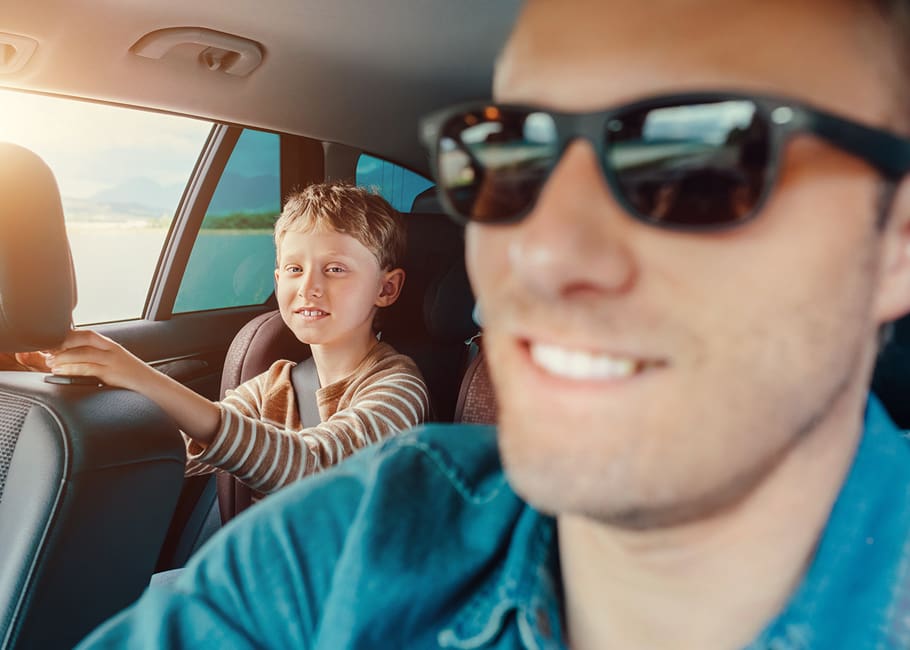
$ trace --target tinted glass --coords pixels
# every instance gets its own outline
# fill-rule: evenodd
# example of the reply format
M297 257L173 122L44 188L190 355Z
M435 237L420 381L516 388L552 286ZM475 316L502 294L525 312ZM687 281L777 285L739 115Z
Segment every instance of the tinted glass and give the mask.
M396 209L403 212L410 211L415 197L434 185L431 181L418 174L396 164L362 153L358 159L356 171L356 185L374 188Z
M274 289L275 250L273 240L273 225L280 212L280 140L278 135L246 129L241 135L216 189L193 248L175 303L174 313L180 313L230 307L260 304L267 300Z
M737 100L702 104L637 109L617 116L607 123L607 168L620 186L622 197L635 211L655 221L666 221L682 225L734 223L747 217L758 201L762 190L769 152L768 126L753 102Z
M441 184L445 189L449 200L459 213L481 222L506 218L524 212L535 199L556 155L556 130L552 117L544 113L536 112L529 113L489 107L481 114L470 114L452 121L445 126L438 150L438 169Z

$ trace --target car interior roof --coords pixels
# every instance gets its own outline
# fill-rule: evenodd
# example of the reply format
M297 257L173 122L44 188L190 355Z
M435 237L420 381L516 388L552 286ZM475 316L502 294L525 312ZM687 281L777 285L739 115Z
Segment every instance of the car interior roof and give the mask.
M427 161L416 137L418 116L447 103L489 96L493 63L519 7L519 0L419 0L385 0L376 3L359 0L270 0L244 3L216 0L8 0L0 17L0 32L33 38L38 45L28 62L17 72L0 74L0 86L138 106L357 146L426 173ZM174 55L152 60L129 51L144 34L172 27L204 28L242 37L261 45L262 63L245 78L210 70L200 63L198 48L174 49Z

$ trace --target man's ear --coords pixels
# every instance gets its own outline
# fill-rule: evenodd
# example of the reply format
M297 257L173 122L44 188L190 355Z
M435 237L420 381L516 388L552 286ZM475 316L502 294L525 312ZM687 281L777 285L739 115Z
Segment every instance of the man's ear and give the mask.
M896 320L910 312L910 177L905 177L898 188L888 219L883 227L881 255L879 288L876 300L876 316L880 324Z
M399 267L388 271L384 272L379 295L375 303L376 307L385 307L394 303L398 298L401 292L405 279L405 271Z

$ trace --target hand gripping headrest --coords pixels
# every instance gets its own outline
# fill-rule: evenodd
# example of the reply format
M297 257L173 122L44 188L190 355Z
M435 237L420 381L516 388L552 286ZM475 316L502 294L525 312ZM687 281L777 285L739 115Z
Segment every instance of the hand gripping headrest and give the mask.
M53 347L61 342L70 326L76 299L73 270L58 187L51 171L41 158L25 148L9 143L0 143L0 352L32 351Z

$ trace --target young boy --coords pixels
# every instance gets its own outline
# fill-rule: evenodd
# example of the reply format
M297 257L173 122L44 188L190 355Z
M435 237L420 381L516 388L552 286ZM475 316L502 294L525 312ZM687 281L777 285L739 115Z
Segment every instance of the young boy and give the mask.
M274 228L278 263L275 271L276 293L282 318L299 340L310 345L320 384L316 396L321 424L303 429L290 376L294 361L278 360L266 372L244 383L215 404L152 368L114 342L89 329L72 331L61 347L47 355L48 364L54 374L95 375L106 384L138 391L157 403L179 424L187 443L187 476L223 468L263 495L342 460L356 450L425 421L429 410L428 390L414 361L377 339L372 327L377 310L397 301L406 275L399 265L405 249L405 228L401 216L382 197L349 184L329 183L309 186L289 198Z

